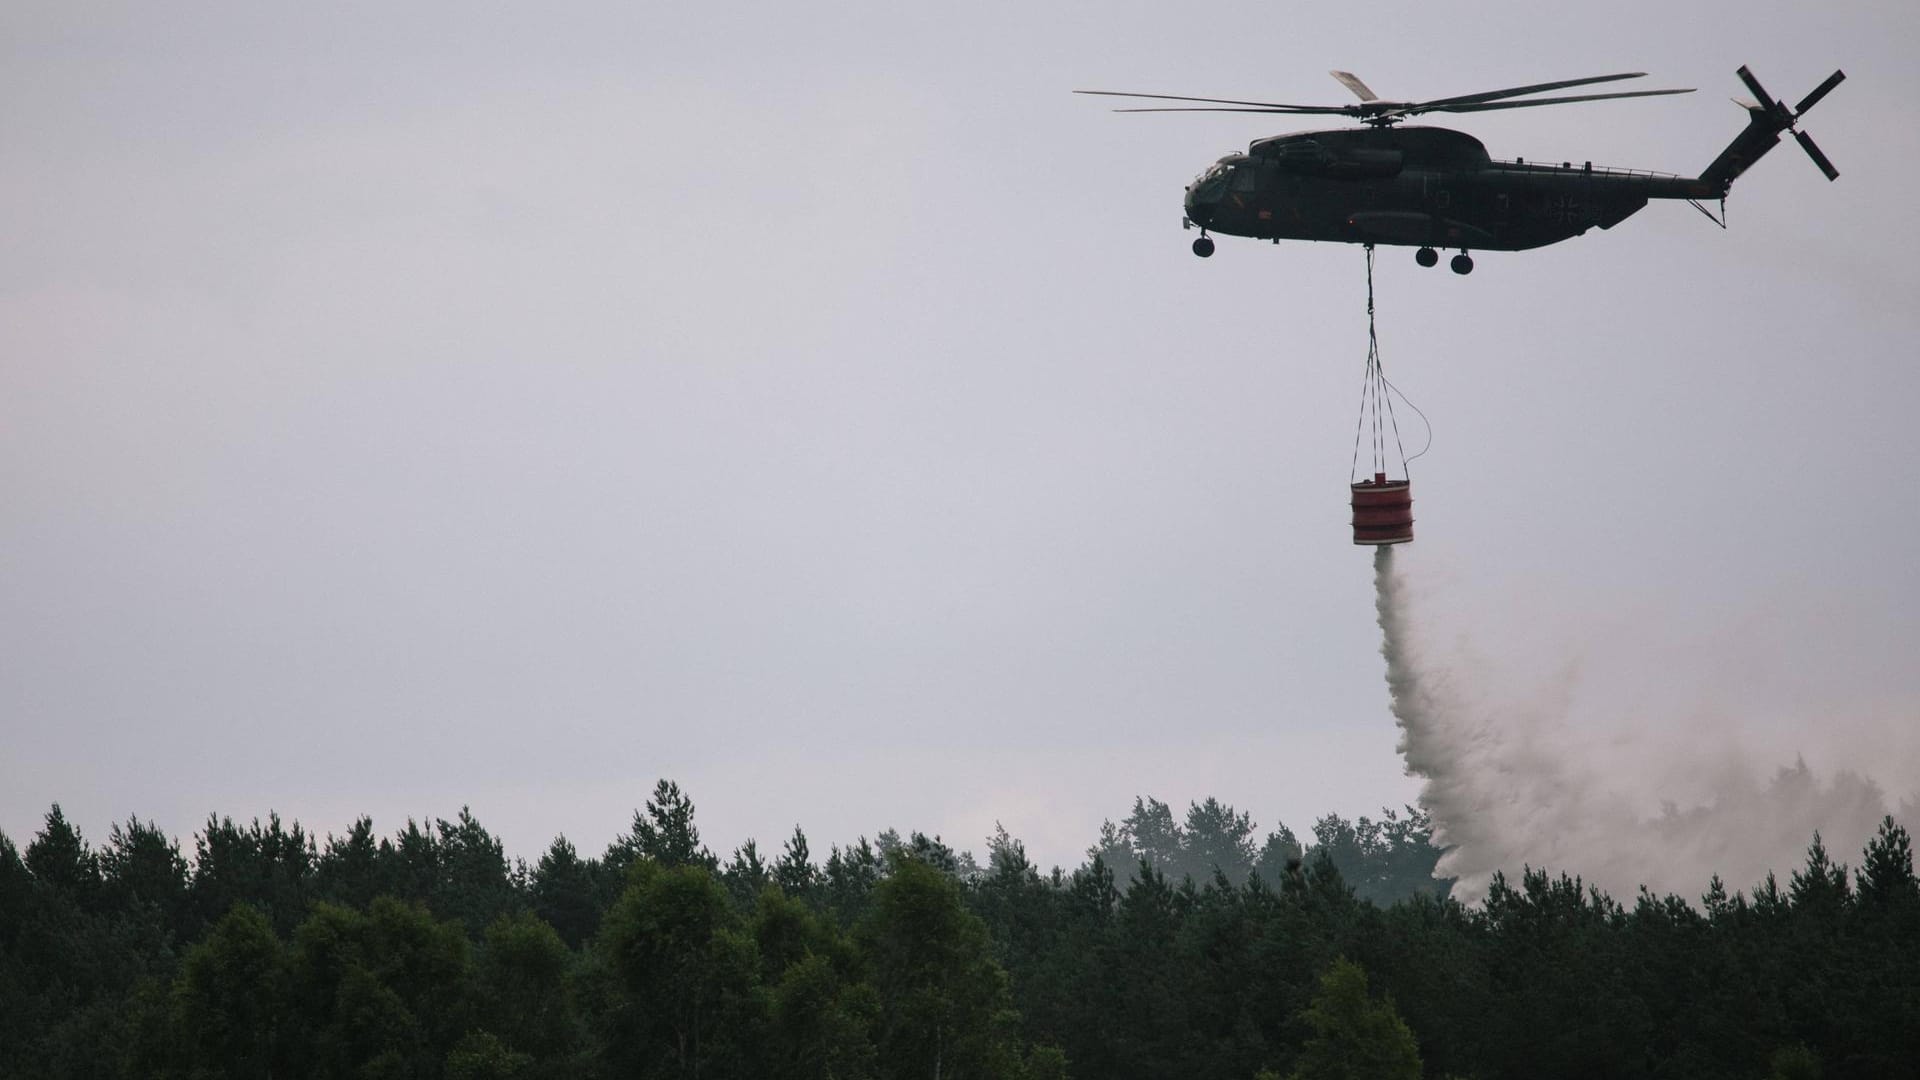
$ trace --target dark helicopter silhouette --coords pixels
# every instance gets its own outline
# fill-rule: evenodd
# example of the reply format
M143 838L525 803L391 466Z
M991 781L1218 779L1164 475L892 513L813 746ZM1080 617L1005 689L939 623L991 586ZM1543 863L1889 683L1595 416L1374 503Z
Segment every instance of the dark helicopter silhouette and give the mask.
M1203 258L1215 251L1210 232L1278 241L1286 239L1415 246L1420 265L1435 266L1438 248L1458 248L1450 267L1461 275L1473 270L1469 249L1519 251L1580 236L1593 227L1611 228L1655 199L1701 200L1725 198L1733 181L1790 131L1830 181L1839 173L1809 137L1795 128L1800 117L1845 78L1837 70L1790 110L1767 93L1744 65L1736 72L1758 101L1737 101L1749 111L1748 126L1696 177L1579 164L1492 160L1479 139L1445 127L1395 126L1408 117L1427 112L1473 112L1599 100L1690 93L1685 88L1507 100L1552 90L1640 77L1645 73L1603 75L1416 102L1382 100L1352 73L1330 73L1362 100L1357 105L1309 106L1110 91L1079 91L1075 93L1207 103L1203 106L1128 108L1117 112L1230 112L1345 115L1361 119L1363 127L1279 135L1254 140L1246 153L1223 156L1186 188L1184 226L1201 229L1192 251Z

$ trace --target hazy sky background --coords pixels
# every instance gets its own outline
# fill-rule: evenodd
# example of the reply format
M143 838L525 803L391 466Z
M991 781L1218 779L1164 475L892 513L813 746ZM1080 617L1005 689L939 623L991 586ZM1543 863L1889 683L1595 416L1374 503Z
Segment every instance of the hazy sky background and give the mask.
M716 851L806 826L816 850L894 825L976 848L998 819L1042 860L1067 864L1140 793L1184 804L1210 794L1295 829L1412 800L1387 706L1368 552L1349 545L1345 488L1366 339L1361 248L1224 239L1211 261L1190 256L1180 189L1199 168L1296 118L1113 115L1079 86L1340 104L1337 66L1389 97L1428 97L1631 69L1698 94L1451 118L1499 155L1697 173L1742 126L1740 63L1791 103L1837 66L1850 76L1805 123L1843 174L1832 185L1788 142L1736 184L1725 233L1680 203L1656 203L1617 228L1530 253L1481 253L1471 278L1415 267L1410 249L1381 249L1378 282L1385 370L1434 421L1434 450L1414 468L1418 540L1400 559L1429 634L1476 658L1451 677L1564 697L1551 750L1606 769L1634 805L1700 798L1705 766L1864 771L1897 800L1920 789L1920 500L1913 479L1920 323L1918 9L1911 2L1694 4L1118 5L388 5L7 4L0 12L0 829L24 843L54 800L94 839L136 812L190 842L207 813L292 817L325 834L368 812L382 832L465 805L529 860L558 832L597 852L664 775L687 787Z

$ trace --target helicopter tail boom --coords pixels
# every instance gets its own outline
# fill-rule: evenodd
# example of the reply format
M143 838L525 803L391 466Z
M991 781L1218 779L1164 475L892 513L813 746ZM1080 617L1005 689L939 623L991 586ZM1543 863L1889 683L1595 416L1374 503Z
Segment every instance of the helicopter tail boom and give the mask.
M1778 143L1782 132L1790 131L1816 165L1830 181L1838 177L1838 171L1807 134L1796 129L1797 122L1807 111L1845 78L1843 71L1836 71L1791 109L1767 93L1747 67L1743 66L1736 73L1758 100L1754 102L1737 102L1749 111L1749 123L1702 173L1699 179L1724 196L1735 180Z

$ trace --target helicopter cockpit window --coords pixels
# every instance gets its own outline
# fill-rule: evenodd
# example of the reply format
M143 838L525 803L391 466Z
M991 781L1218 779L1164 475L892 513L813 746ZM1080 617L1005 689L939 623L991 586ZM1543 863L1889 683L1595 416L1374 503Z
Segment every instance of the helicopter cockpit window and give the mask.
M1256 189L1256 170L1249 165L1243 165L1233 171L1230 187L1233 192L1250 193Z
M1193 186L1194 197L1205 200L1217 200L1225 188L1231 167L1224 163L1216 163L1200 175Z

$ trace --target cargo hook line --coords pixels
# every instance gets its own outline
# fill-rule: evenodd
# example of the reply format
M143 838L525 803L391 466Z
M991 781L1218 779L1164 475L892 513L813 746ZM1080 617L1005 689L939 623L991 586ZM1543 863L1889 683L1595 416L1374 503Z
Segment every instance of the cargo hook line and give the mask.
M1394 395L1399 397L1403 404L1412 409L1421 419L1426 429L1426 441L1421 450L1406 458L1404 464L1408 464L1422 456L1431 449L1433 434L1430 421L1419 407L1408 399L1398 387L1382 375L1382 381L1391 391Z
M1364 244L1366 259L1369 347L1359 411L1350 477L1357 476L1360 447L1363 436L1371 431L1370 448L1373 474L1385 474L1387 461L1386 436L1390 429L1395 450L1401 462L1401 473L1406 476L1409 459L1405 454L1392 404L1392 397L1397 395L1426 420L1425 416L1385 378L1380 360L1375 319L1375 302L1373 284L1374 244ZM1423 455L1431 444L1431 427L1428 423L1428 446L1413 457Z

